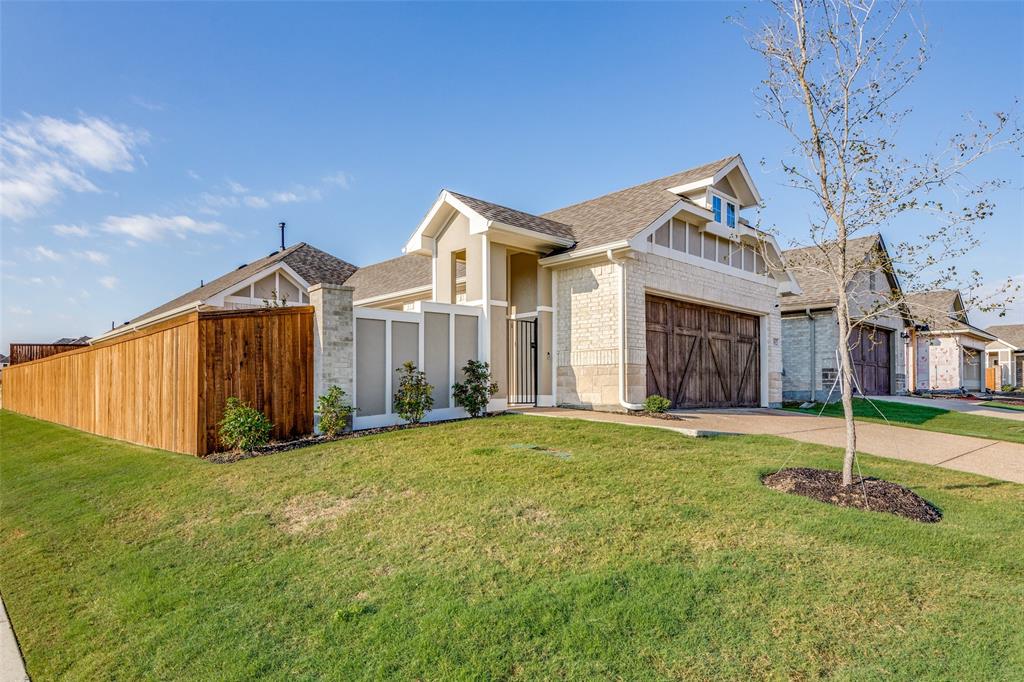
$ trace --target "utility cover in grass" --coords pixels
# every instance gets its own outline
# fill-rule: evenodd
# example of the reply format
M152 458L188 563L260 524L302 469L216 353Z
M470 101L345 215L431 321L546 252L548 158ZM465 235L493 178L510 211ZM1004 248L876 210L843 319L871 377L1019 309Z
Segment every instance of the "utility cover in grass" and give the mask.
M874 478L855 478L852 487L843 487L841 472L808 468L789 468L764 476L762 480L765 486L781 492L803 496L838 506L889 513L925 523L934 523L941 520L941 512L933 505L909 489L897 484Z
M555 457L561 460L568 460L572 457L570 452L553 450L537 444L524 444L518 443L507 446L511 449L520 450L527 450L539 452Z

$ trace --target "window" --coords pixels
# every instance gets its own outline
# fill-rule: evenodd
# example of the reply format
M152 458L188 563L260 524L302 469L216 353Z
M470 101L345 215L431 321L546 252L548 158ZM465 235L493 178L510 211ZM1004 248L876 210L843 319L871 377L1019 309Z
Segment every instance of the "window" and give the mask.
M722 198L716 195L712 195L712 206L714 217L715 222L722 223Z
M727 226L735 228L736 224L736 205L730 202L727 202L726 206Z

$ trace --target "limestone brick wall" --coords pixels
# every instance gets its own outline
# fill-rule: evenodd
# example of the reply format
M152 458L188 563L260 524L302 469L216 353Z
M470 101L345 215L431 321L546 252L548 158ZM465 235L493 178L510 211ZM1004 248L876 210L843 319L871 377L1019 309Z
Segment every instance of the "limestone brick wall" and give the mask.
M322 396L331 385L340 385L351 401L353 397L354 359L353 333L354 329L352 287L329 284L317 284L309 289L310 304L314 307L314 388L316 397Z

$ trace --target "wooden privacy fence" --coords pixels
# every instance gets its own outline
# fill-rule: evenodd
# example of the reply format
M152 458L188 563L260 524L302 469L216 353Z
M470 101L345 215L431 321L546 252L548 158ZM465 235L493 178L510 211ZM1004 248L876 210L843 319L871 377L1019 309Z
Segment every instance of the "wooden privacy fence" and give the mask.
M307 434L313 429L313 307L299 306L283 308L193 312L94 345L6 368L3 373L4 407L12 411L105 436L188 454L203 455L221 449L216 432L228 397L234 396L264 412L273 423L275 440Z
M61 353L79 349L87 346L87 344L42 344L20 343L12 343L10 346L10 364L13 365L40 359Z

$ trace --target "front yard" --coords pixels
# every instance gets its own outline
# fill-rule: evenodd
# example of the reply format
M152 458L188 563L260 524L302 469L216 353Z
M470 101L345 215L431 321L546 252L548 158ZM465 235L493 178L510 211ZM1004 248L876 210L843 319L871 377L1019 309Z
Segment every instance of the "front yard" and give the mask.
M867 400L855 398L853 402L855 420L882 423L888 422L898 426L1024 444L1024 422L948 410L935 407L876 400L872 400L878 411ZM834 402L825 407L822 415L843 418L842 403ZM817 414L822 411L822 404L817 404L812 408L805 409L793 408L788 409L805 414ZM879 409L885 418L880 415Z
M2 413L0 585L34 680L69 679L646 678L1012 679L1024 666L1024 487L933 467L863 456L864 472L910 486L944 511L942 523L923 524L887 515L842 509L765 489L759 477L782 466L838 466L838 450L769 437L688 438L666 431L570 420L510 416L365 437L224 465L133 446Z

